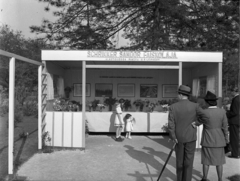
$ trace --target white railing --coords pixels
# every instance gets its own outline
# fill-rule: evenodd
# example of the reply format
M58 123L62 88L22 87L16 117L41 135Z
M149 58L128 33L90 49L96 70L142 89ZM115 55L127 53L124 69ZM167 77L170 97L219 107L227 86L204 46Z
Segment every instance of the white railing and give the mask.
M43 65L42 63L37 61L26 58L19 55L2 50L0 50L0 55L5 56L9 58L9 128L8 135L9 133L8 146L8 174L12 176L14 168L14 162L13 164L14 158L13 152L14 140L14 118L15 112L14 108L15 102L14 103L15 89L15 61L18 60L22 61L39 66L38 69L38 76L41 78L41 72ZM41 120L40 118L42 117L41 106L40 102L42 101L41 99L41 81L37 83L40 88L38 91L38 102L39 102L38 106L38 110L40 110L38 113L38 128L40 127L41 128ZM38 142L40 141L39 145L40 143L41 145L41 134L43 134L39 131L38 134ZM40 129L39 129L37 130L42 130ZM40 80L41 80L41 79L37 79Z

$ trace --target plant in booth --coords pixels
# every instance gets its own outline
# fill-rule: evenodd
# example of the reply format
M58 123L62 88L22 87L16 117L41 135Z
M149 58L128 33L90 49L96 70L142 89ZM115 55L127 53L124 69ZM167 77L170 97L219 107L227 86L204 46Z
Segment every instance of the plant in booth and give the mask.
M140 111L142 111L145 103L146 102L140 99L138 99L136 100L132 103L136 106L137 110L139 107Z
M159 106L160 104L164 112L170 111L169 110L170 105L174 104L174 103L178 102L178 99L174 98L175 99L163 100L159 100L158 102Z
M109 106L109 111L112 111L112 107L117 101L117 99L116 98L108 97L110 98L106 98L104 101L104 104L108 106Z
M123 102L123 107L127 112L128 110L128 109L132 107L131 102L130 100L126 99L125 100L123 99L124 104ZM119 101L120 101L120 100L119 99Z
M158 104L159 103L155 103L148 101L150 100L145 100L146 106L149 110L149 112L153 112L153 111Z
M73 101L69 101L68 99L62 98L58 98L54 99L53 105L54 111L80 111L82 107L82 106L79 102Z
M95 111L100 101L101 100L98 100L94 99L91 103L91 107L93 110L94 111Z
M101 113L103 111L101 110L105 108L105 105L103 104L97 104L98 108L99 107Z

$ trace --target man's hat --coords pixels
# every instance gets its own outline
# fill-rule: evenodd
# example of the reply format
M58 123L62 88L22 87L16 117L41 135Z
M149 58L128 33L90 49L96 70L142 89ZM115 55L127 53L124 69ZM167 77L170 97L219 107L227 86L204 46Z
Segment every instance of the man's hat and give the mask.
M185 85L180 85L178 89L178 93L185 95L190 95L191 91L191 88Z
M204 100L209 101L215 101L219 98L216 97L216 95L209 91L207 91L207 93L205 97L204 96Z

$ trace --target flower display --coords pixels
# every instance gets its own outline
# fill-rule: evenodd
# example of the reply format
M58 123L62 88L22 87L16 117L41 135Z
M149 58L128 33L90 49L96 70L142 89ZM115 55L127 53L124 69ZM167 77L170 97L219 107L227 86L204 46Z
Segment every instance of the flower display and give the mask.
M131 102L130 100L126 99L124 101L123 107L126 111L127 110L132 107Z
M177 100L179 99L174 98L176 99L163 100L159 100L158 103L160 106L161 104L161 108L162 106L164 112L169 111L170 104L171 105L179 101Z
M104 104L109 106L109 111L112 111L112 107L117 101L117 99L116 98L108 97L110 98L106 98L104 101Z
M148 101L150 100L145 100L146 106L149 110L150 112L154 112L153 111L158 104L159 103L155 103Z
M105 108L105 105L103 104L97 104L97 105L100 109L100 111L103 111L101 110Z
M92 106L90 107L95 111L100 101L101 100L97 100L95 98L91 103Z
M70 101L66 99L62 98L56 98L53 103L53 107L55 111L79 111L81 106L80 103L79 103L75 101Z
M140 99L135 100L133 103L138 109L139 107L141 112L143 108L143 107L145 103L146 102Z

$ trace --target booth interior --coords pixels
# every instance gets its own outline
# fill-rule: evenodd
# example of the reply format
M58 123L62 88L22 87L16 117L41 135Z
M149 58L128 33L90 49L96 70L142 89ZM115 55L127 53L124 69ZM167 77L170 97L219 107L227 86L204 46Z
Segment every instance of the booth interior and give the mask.
M123 109L123 117L128 113L132 114L136 121L134 128L133 133L162 133L166 132L166 125L168 117L167 109L170 104L176 102L179 77L179 69L149 69L148 66L156 65L178 65L178 62L105 62L101 62L87 61L87 65L142 65L146 65L146 69L128 69L90 68L86 69L86 106L85 104L86 112L87 128L89 132L104 133L115 132L114 123L115 116L114 111L114 104L110 105L117 100L124 99L128 104ZM60 114L67 111L75 113L81 113L82 107L82 61L46 61L48 96L47 107L48 117L55 115L55 119L64 120L60 117L55 114ZM206 90L210 90L217 94L218 80L218 63L182 62L182 84L189 85L192 89L192 101L201 101L201 97L205 96ZM65 98L60 101L68 101L69 108L62 102L56 106L59 97ZM139 108L139 104L143 104L143 108Z

